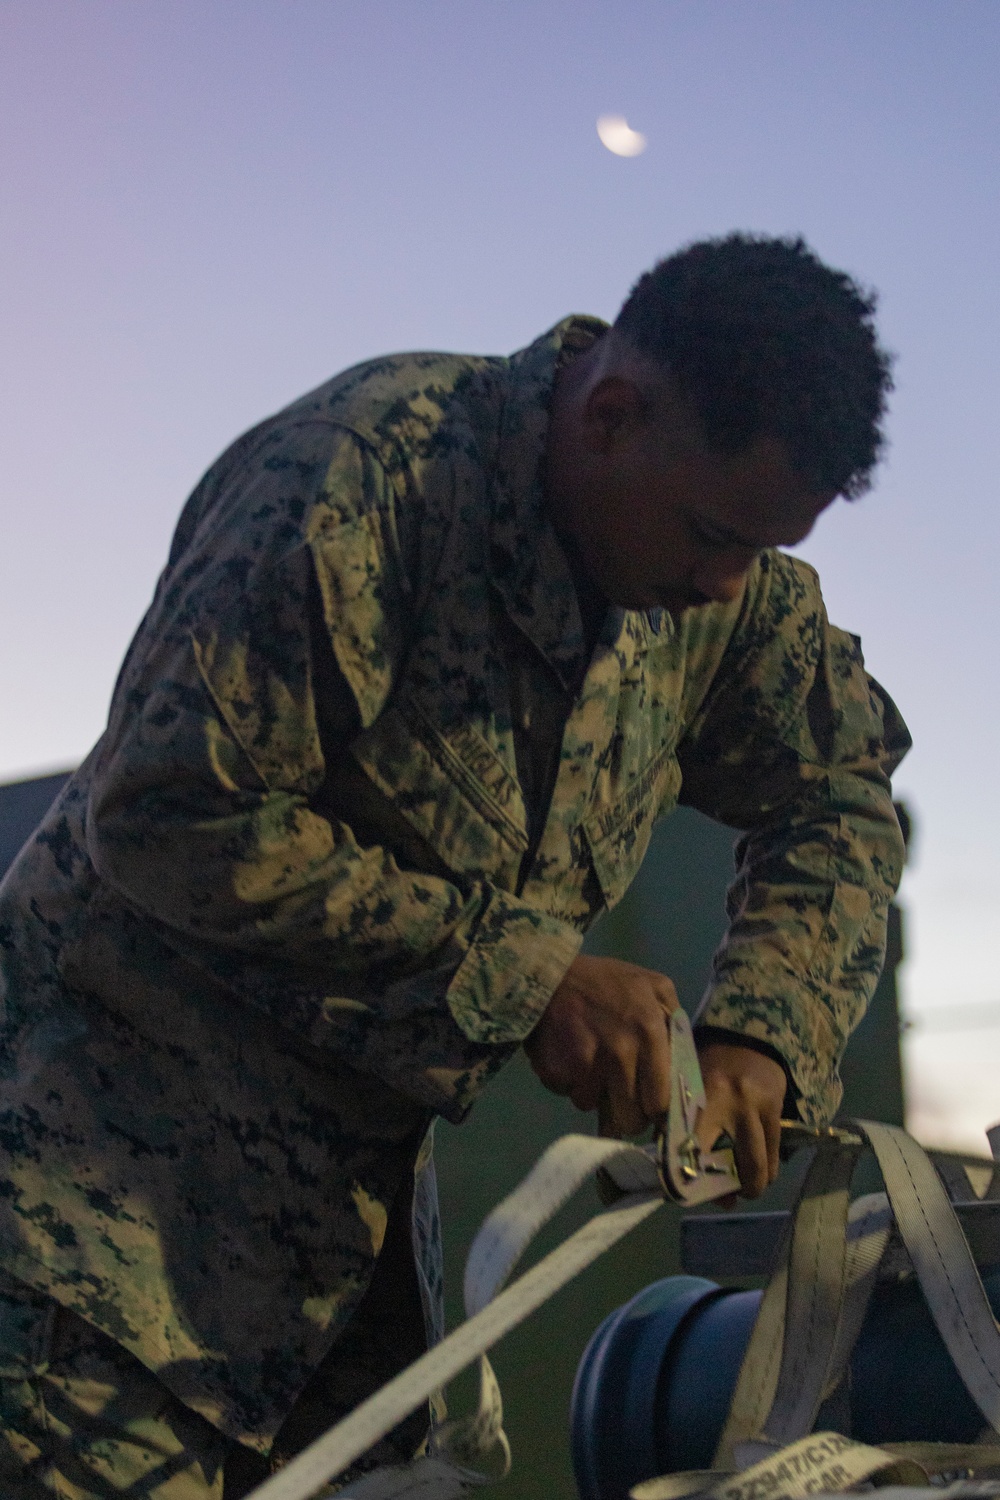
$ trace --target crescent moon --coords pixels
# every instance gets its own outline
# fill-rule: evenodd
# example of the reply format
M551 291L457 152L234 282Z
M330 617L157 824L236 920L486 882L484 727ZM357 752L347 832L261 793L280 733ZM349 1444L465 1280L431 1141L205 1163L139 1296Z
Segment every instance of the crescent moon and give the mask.
M614 154L624 157L634 157L646 150L647 140L643 134L630 128L627 121L623 116L613 115L603 115L597 119L597 132L603 145Z

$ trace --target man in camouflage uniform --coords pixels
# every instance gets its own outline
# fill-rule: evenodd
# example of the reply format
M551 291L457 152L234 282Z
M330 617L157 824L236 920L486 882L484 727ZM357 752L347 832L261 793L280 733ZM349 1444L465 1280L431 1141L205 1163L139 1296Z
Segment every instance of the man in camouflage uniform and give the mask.
M541 1078L616 1132L639 1132L667 1107L669 978L578 953L584 932L634 878L655 821L681 800L742 831L726 936L699 1016L708 1138L728 1129L750 1195L775 1175L781 1106L824 1122L838 1105L837 1059L876 982L903 851L887 777L908 741L892 704L865 673L858 642L828 624L814 572L774 548L800 541L835 495L860 493L877 456L888 373L866 297L799 243L733 237L682 251L640 281L613 328L573 316L511 359L425 354L378 359L340 375L244 436L210 470L185 507L154 600L125 660L104 734L0 889L0 1139L0 1477L4 1496L145 1494L169 1500L235 1496L419 1352L439 1313L426 1140L435 1113L459 1121L493 1073L523 1044ZM419 1443L421 1417L373 1456L396 1458Z

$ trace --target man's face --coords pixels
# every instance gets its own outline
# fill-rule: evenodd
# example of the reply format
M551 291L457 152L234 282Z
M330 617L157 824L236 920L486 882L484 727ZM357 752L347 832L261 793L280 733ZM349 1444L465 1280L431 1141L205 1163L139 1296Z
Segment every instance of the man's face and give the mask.
M630 609L665 607L675 619L686 609L739 598L756 555L765 548L798 544L809 534L818 515L834 498L832 494L810 494L794 471L782 442L763 437L735 455L721 456L708 453L692 427L674 420L668 437L656 421L625 424L599 452L592 452L584 486L574 500L568 528L578 560L609 602Z

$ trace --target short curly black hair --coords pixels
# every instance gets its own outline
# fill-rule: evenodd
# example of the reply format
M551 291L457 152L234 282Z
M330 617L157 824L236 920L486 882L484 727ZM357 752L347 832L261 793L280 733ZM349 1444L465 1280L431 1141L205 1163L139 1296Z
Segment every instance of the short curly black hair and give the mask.
M813 493L833 492L853 499L871 487L871 473L886 444L882 425L891 384L892 357L880 346L874 325L875 293L862 290L851 277L822 263L802 238L774 238L737 233L692 244L661 262L637 280L614 325L636 348L660 361L671 372L681 393L694 404L710 452L739 452L760 435L784 440L795 468Z

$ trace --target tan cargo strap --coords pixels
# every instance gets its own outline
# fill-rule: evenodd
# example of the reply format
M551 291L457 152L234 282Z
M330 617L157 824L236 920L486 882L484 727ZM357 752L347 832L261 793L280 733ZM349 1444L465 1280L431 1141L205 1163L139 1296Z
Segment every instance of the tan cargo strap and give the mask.
M731 1469L735 1445L764 1435L780 1445L808 1434L830 1383L849 1270L846 1228L849 1206L849 1184L863 1145L858 1137L830 1131L824 1135L804 1181L777 1270L767 1286L738 1377L730 1409L712 1464L717 1470Z
M858 1120L857 1127L875 1153L899 1233L908 1252L930 1312L959 1374L990 1427L1000 1433L1000 1332L976 1266L953 1207L927 1155L914 1139L896 1127Z
M736 1471L706 1471L671 1474L636 1485L630 1492L634 1500L795 1500L842 1493L868 1480L877 1486L880 1500L890 1500L897 1485L899 1500L939 1499L942 1495L976 1497L1000 1496L1000 1448L971 1445L905 1443L871 1447L833 1432L818 1432L772 1452L752 1465ZM954 1476L952 1484L946 1486L939 1481ZM931 1486L931 1477L936 1475L938 1482Z

